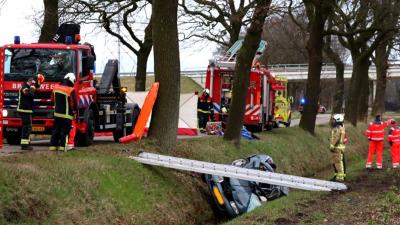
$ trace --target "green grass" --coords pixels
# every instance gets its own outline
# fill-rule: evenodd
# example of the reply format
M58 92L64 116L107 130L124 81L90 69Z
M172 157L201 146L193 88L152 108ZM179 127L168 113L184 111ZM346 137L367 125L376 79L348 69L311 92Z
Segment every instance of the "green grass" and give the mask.
M203 88L190 78L185 76L181 76L181 93L193 93L196 91L200 93L202 89ZM135 78L133 77L121 77L121 84L122 86L126 86L128 89L128 91L134 91L135 89ZM148 76L146 80L146 90L149 90L152 83L154 83L154 76Z
M0 224L215 224L214 218L207 200L207 191L198 174L188 174L162 168L142 165L126 157L130 155L135 155L141 150L156 152L161 150L150 140L145 140L140 143L124 145L114 144L97 145L84 150L58 154L50 152L39 152L0 158ZM326 168L331 168L328 146L329 128L324 126L318 126L314 137L298 128L278 129L260 135L261 141L243 141L240 149L236 149L231 143L222 141L221 137L209 137L201 139L185 140L178 141L176 150L171 154L183 157L214 162L229 163L233 160L257 153L265 153L271 155L278 166L278 172L291 174L313 176ZM289 197L273 201L256 210L231 222L231 224L252 224L248 221L260 221L266 216L279 216L279 211L290 210L290 204L302 199L309 192L292 192ZM353 160L365 155L366 142L360 130L349 126L348 131L350 143L347 149L347 157Z

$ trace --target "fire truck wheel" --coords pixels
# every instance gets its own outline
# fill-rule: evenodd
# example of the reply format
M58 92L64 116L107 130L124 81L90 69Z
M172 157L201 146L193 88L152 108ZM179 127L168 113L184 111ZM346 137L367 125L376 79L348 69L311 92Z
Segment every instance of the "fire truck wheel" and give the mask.
M113 133L113 137L114 141L118 143L120 138L121 138L125 135L124 134L123 130L115 130L111 133ZM129 134L127 131L127 135Z
M81 133L77 132L77 134L78 142L79 146L88 146L92 144L93 144L94 135L95 127L94 118L94 114L92 110L90 108L87 112L87 114L85 117L85 122L87 125L87 129L85 133Z
M8 144L11 145L20 145L21 139L21 131L19 130L16 132L7 132L5 133L5 137L7 141Z

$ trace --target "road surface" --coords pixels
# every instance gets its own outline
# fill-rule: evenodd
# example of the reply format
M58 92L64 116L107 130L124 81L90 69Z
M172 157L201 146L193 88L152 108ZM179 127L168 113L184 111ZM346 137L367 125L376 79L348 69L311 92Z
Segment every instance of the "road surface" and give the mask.
M316 125L319 125L329 123L330 117L331 119L331 114L327 113L323 114L318 114L317 117L316 121ZM298 126L300 121L300 119L293 119L291 123L291 127Z

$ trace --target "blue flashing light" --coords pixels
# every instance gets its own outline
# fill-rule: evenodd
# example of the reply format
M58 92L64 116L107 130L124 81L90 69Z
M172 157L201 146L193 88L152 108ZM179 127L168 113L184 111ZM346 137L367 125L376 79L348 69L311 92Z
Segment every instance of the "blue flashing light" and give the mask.
M303 104L305 103L305 98L301 98L300 103Z
M14 36L14 44L20 44L20 36Z
M71 36L66 36L65 39L65 44L72 44L73 42L73 40Z

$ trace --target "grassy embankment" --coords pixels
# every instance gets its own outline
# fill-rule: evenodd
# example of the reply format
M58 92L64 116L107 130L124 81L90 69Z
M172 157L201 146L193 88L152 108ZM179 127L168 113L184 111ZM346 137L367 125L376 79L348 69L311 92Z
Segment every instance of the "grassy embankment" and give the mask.
M113 144L98 145L77 151L65 153L37 152L0 158L0 224L215 224L215 220L207 201L207 192L198 175L178 172L172 170L142 165L126 157L130 155L136 155L141 148L148 151L159 151L156 145L149 140L145 140L141 143L125 145ZM243 141L240 151L218 137L188 140L180 140L174 155L201 160L224 163L230 163L232 160L256 153L266 153L273 157L278 166L278 172L300 175L312 176L322 170L330 167L330 155L327 149L330 128L323 126L318 128L315 136L310 135L298 128L278 129L261 134L261 141ZM232 222L242 224L248 224L246 218L250 218L255 223L258 216L279 216L283 209L290 210L290 203L309 195L311 192L292 192L289 197L280 199L269 203L259 209ZM359 161L365 157L366 142L360 131L354 128L348 128L350 142L347 155L352 161Z

